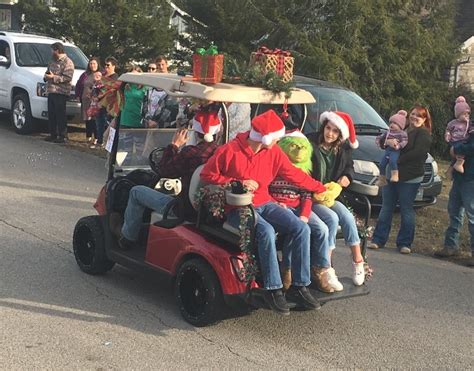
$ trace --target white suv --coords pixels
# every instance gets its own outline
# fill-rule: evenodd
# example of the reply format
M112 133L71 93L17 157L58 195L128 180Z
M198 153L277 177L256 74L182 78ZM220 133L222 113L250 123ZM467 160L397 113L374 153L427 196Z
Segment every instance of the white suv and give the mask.
M27 34L0 31L0 109L11 111L11 119L16 131L22 135L32 131L35 120L48 120L47 101L43 76L51 57L50 45L61 40L42 36ZM88 59L80 49L69 43L64 43L66 53L73 62L75 66L71 96L67 103L67 114L69 118L80 114L80 103L74 96L74 86L80 75L87 69Z

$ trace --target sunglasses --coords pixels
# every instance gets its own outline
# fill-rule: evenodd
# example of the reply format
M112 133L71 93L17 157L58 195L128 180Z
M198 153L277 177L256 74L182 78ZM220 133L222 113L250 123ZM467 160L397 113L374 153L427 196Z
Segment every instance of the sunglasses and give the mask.
M111 63L107 63L106 62L105 67L109 67L113 65Z
M148 70L151 71L155 71L158 69L154 67L148 67Z

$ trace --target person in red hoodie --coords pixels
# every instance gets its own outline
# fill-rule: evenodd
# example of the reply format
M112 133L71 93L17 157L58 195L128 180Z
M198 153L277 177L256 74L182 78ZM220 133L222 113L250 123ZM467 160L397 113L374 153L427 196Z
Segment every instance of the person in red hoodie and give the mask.
M269 194L269 184L278 176L307 191L319 193L326 190L323 185L293 165L285 154L276 144L285 133L285 128L281 119L272 109L252 119L251 130L237 135L235 139L218 149L205 165L201 173L201 179L207 183L222 185L239 180L247 190L254 193L253 204L258 215L256 229L256 239L258 247L258 253L265 291L264 298L272 310L287 316L290 312L286 299L282 291L282 284L276 250L276 232L287 235L289 243L288 249L292 251L292 285L286 294L288 298L309 309L318 309L321 305L306 288L310 283L310 230L307 224L289 210L277 204ZM239 215L237 210L232 210L227 217L227 222L236 227L239 227Z

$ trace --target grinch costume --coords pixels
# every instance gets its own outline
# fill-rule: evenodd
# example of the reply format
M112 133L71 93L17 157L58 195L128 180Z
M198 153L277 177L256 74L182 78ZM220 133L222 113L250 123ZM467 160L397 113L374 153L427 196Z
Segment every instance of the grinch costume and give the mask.
M328 293L334 292L334 289L329 285L327 271L330 269L329 244L328 240L329 232L328 228L316 214L311 211L312 203L312 194L302 189L296 185L281 178L277 178L269 186L270 195L279 203L284 205L293 211L302 220L308 223L311 232L310 241L310 257L312 281L315 282L319 290ZM295 130L286 134L279 143L280 147L294 165L309 175L312 169L312 163L311 159L313 150L310 142L299 130ZM291 284L291 251L288 250L286 240L283 249L283 289L288 289ZM321 199L326 199L330 198L330 192L326 191L321 193L315 193L315 196L322 196Z

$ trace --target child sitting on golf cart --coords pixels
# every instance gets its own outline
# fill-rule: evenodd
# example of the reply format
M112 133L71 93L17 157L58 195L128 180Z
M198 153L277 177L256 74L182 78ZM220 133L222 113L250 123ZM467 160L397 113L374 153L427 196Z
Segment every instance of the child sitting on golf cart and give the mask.
M179 150L187 142L188 128L181 128L177 130L170 144L164 150L161 160L158 165L160 176L170 178L181 178L183 188L178 197L186 217L193 217L187 214L193 209L189 202L188 189L192 175L196 168L206 162L216 149L215 136L221 129L221 123L217 111L198 111L192 121L192 130L197 133L198 144L194 145L188 145ZM123 225L119 233L119 244L122 249L129 249L135 245L139 237L139 233L145 209L151 209L158 212L163 211L173 197L145 186L136 186L131 189L127 206L125 212ZM120 225L120 219L114 223Z
M236 180L240 181L247 190L254 193L253 202L257 214L256 227L256 238L260 265L263 277L264 298L271 309L282 315L290 314L286 299L282 292L282 284L276 250L275 232L287 235L289 242L288 250L292 252L292 285L286 295L295 302L309 309L317 309L321 304L314 298L306 287L310 284L310 231L307 225L291 211L274 202L268 191L269 184L278 176L309 192L324 192L325 187L298 168L294 167L285 154L276 144L285 133L285 128L281 119L272 109L253 118L250 131L238 134L234 140L219 148L206 164L201 173L202 180L207 183L224 185ZM234 208L227 216L227 222L234 227L239 227L239 213Z

